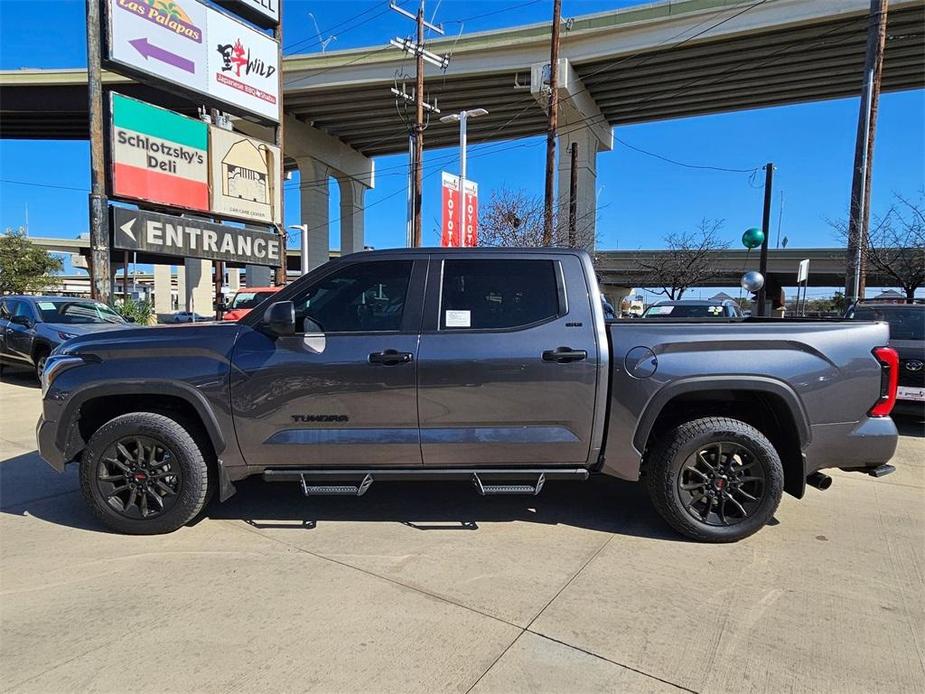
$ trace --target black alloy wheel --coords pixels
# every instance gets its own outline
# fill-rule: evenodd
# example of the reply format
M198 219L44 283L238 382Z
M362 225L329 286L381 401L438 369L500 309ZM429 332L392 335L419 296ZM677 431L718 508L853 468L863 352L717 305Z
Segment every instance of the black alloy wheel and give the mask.
M731 441L717 441L701 447L687 458L681 467L678 490L682 505L694 519L712 526L729 526L746 520L760 507L767 488L767 477L761 464L745 447Z
M162 442L148 436L127 436L119 439L106 448L98 463L95 478L95 483L100 494L111 508L124 517L135 520L151 519L167 512L176 504L183 482L182 470L170 448Z

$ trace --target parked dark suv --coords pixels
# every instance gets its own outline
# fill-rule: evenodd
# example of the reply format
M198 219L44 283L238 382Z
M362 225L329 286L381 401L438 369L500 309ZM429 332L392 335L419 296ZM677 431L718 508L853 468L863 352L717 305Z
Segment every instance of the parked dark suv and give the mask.
M40 379L46 359L53 349L68 339L93 332L126 326L127 322L106 304L86 299L55 296L14 296L3 297L0 301L0 365L14 365L32 367Z
M890 332L889 344L899 353L899 369L897 397L894 413L925 417L925 303L915 303L911 304L870 301L857 303L851 307L845 318L866 321L885 321L889 324Z

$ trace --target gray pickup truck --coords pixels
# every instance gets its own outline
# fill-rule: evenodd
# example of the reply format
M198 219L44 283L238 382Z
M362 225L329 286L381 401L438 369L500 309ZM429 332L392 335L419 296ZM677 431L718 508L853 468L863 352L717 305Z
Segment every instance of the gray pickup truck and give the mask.
M889 413L895 399L897 363L886 324L742 319L606 321L591 259L585 252L563 249L416 249L358 253L334 260L288 286L237 323L151 327L76 337L58 348L47 361L43 377L44 408L36 433L41 454L57 471L77 461L83 495L98 519L117 531L141 534L171 532L199 515L213 491L223 500L233 494L235 481L253 475L299 483L305 495L363 495L377 480L464 479L482 494L538 494L548 481L611 475L628 481L644 478L655 507L676 531L700 541L725 542L747 537L771 520L784 491L801 498L807 484L825 489L832 481L818 470L837 467L878 476L888 473L898 437Z

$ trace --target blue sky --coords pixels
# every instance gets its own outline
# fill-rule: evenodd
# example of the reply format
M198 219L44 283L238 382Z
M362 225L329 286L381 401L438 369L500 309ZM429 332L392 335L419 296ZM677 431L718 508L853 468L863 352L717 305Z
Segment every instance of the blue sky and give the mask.
M826 220L845 216L849 194L858 103L855 98L622 127L614 134L629 144L683 162L741 169L775 162L774 229L777 222L779 191L784 192L783 231L793 248L838 245ZM598 155L599 235L601 248L656 248L665 233L694 226L703 217L724 219L727 239L735 244L745 228L761 224L762 189L747 176L679 167L615 144L614 151ZM88 148L87 142L37 142L0 140L0 179L39 183L56 188L0 183L0 228L23 224L27 206L31 233L38 235L70 237L87 230ZM0 0L0 69L85 66L84 0ZM309 12L317 19L323 37L337 36L330 49L383 45L391 36L408 34L410 22L385 9L387 1L283 0L286 53L321 50ZM874 167L873 211L887 208L893 191L915 196L925 184L925 91L883 94ZM542 195L544 140L539 137L513 143L518 147L470 147L469 177L479 182L482 197L503 184ZM379 248L404 244L406 155L377 158L377 187L367 194L367 243ZM491 2L428 0L428 15L436 8L436 21L445 23L448 33L477 31L549 19L551 1L500 0ZM439 212L439 165L427 162L454 156L454 150L425 150L424 241L434 243L433 231ZM639 3L596 0L564 0L563 16L580 15ZM298 194L288 194L286 223L298 222ZM338 217L336 186L332 186L331 219ZM43 31L35 31L36 6L41 8ZM332 247L338 245L337 224L332 223ZM455 172L455 158L447 166Z

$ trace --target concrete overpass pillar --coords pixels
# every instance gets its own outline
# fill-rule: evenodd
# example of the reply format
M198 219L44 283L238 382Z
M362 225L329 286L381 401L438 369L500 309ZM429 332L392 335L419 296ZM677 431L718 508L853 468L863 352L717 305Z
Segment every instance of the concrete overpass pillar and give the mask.
M207 317L213 313L213 302L212 261L203 259L186 258L184 270L186 279L185 284L185 295L182 300L184 310L194 312Z
M596 244L596 219L597 215L596 186L596 159L598 152L613 150L613 130L588 91L567 59L561 58L559 64L558 97L559 101L558 176L557 222L556 243L568 246L571 159L570 150L572 143L578 143L578 164L576 230L576 244L592 252ZM548 63L538 63L531 66L531 94L547 109L549 100Z
M240 268L226 268L227 280L227 286L230 293L237 292L240 288Z
M173 309L172 294L172 267L169 265L156 264L154 267L154 276L153 280L154 288L154 307L155 313L162 314L170 313Z
M337 175L340 195L340 249L342 255L362 251L365 246L364 218L365 214L365 194L367 187L364 183L356 179L341 175Z
M308 226L308 271L328 261L330 244L329 219L329 178L332 172L328 166L312 157L296 158L300 173L301 224Z

